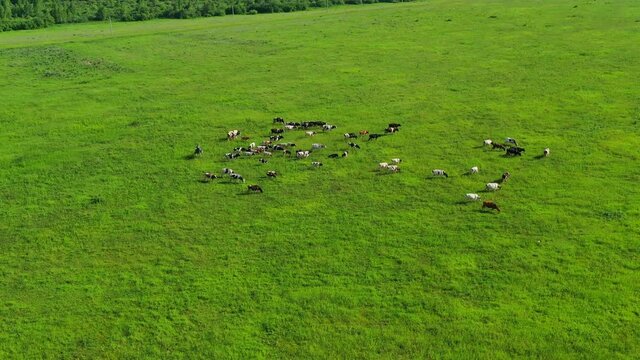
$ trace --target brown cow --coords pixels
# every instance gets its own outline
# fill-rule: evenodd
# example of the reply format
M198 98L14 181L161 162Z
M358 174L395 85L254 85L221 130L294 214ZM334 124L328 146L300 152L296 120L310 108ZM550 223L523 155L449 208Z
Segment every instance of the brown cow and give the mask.
M358 133L361 135L368 135L369 133L369 131L367 130L362 130Z
M262 193L263 191L260 186L256 185L249 185L248 188L248 190L254 192L258 192Z
M500 210L498 206L492 201L484 201L482 207L482 209L486 208L498 210L496 211L500 212Z

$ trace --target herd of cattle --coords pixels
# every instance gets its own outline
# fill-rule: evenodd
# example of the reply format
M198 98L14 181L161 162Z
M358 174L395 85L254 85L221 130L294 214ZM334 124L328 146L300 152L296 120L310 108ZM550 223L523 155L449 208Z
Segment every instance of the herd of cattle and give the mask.
M281 153L285 156L293 157L294 152L297 159L307 159L313 151L324 149L325 145L318 143L313 143L310 150L294 150L297 144L289 142L278 142L284 139L285 131L303 130L306 136L312 137L316 135L317 131L330 132L338 127L322 121L287 122L281 117L273 118L273 124L281 124L282 128L271 128L269 137L264 139L260 144L252 142L246 146L237 147L223 156L230 160L242 157L259 157L258 161L264 164L269 162L268 158L277 152ZM368 141L375 140L383 136L396 133L400 130L401 124L395 123L389 123L383 134L371 133L367 130L362 130L357 133L344 133L343 137L351 150L361 149L359 145L352 141L365 136ZM502 145L490 139L484 140L483 146L505 151L505 156L521 156L525 149L519 146L515 139L508 137ZM230 180L245 183L244 177L230 168L223 168L221 175L210 172L204 172L205 182L227 176ZM378 170L397 174L400 170L401 158L394 158L389 162L379 162ZM496 191L501 188L501 184L507 181L511 174L506 171L498 182L490 182L485 185L485 191ZM250 137L242 136L240 130L232 130L227 133L227 140L235 140L239 138L243 140L250 140ZM498 205L492 201L483 201L482 207L500 212ZM349 157L349 149L336 153L329 154L328 158ZM440 169L435 169L431 171L433 177L448 177L447 171ZM262 193L263 189L258 184L252 184L247 187L249 192ZM465 198L471 201L476 201L481 199L480 195L473 193L466 193ZM270 178L276 178L279 174L274 170L268 170L265 175ZM197 144L193 156L198 157L203 153L203 149ZM471 175L479 173L479 168L473 165L467 173ZM311 167L320 167L324 164L319 161L311 161ZM550 153L550 148L545 148L541 157L547 157Z

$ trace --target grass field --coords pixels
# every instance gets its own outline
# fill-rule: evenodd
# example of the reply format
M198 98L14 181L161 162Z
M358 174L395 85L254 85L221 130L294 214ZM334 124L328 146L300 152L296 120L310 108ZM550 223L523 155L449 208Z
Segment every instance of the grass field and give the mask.
M74 25L0 35L0 358L162 358L166 359L217 358L487 358L539 358L630 359L640 357L640 81L640 3L636 1L437 1L345 7L296 13L173 21ZM224 140L227 130L239 129L258 142L268 134L274 115L290 120L324 120L339 127L333 132L306 139L302 131L287 133L285 139L307 149L313 141L328 147L301 161L275 156L267 165L248 158L226 161L222 154L249 142ZM401 132L369 142L357 139L363 149L344 159L327 159L328 154L346 149L343 132L381 132L389 121L402 123ZM480 190L507 170L513 175L498 193L479 193L501 205L501 214L481 210L479 203L465 203L463 194ZM222 180L200 183L203 171L218 171L229 166L266 192L247 196L246 185ZM481 147L484 138L500 140L514 136L527 150L523 157L507 158ZM376 165L393 157L403 158L399 174L380 175ZM197 143L204 147L203 157L187 161ZM447 169L451 177L432 179L433 168ZM466 177L463 173L476 164L481 174ZM536 158L546 146L552 149L550 158ZM282 176L267 180L265 172L274 169ZM314 159L325 163L321 169L309 167Z

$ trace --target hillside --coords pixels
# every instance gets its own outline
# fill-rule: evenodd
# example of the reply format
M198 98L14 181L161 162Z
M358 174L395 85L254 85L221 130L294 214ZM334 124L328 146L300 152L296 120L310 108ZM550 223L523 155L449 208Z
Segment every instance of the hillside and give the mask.
M107 24L95 23L0 34L0 272L0 358L639 358L640 238L639 148L640 4L634 1L438 1L343 7L284 14ZM248 156L228 161L223 154L268 137L276 115L290 121L323 120L338 128L309 137L302 130L286 131L284 140L303 150L318 142L327 147L300 161L275 152L265 165ZM392 121L403 124L398 132L372 141L358 137L359 150L349 149L344 132L382 133ZM482 146L484 138L500 142L514 136L526 152L518 158ZM203 172L219 173L228 166L244 176L246 184L224 178L203 182ZM465 201L464 194L473 192L500 205L501 213L481 209L481 202ZM497 192L485 192L483 187L507 170L512 176ZM401 157L399 173L380 172L377 163ZM228 141L225 134L234 128L252 139ZM432 169L447 169L449 178L432 177ZM260 184L264 194L247 193L249 184ZM328 154L350 151L347 158L329 159ZM197 143L205 150L200 157L190 158ZM479 166L480 174L464 175L471 166ZM279 172L276 180L265 177L267 169ZM544 148L552 149L549 157L540 157Z

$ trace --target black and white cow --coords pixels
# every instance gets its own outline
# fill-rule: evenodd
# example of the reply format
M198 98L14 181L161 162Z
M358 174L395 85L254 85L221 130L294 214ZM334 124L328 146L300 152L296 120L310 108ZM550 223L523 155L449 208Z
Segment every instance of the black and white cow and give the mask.
M438 169L433 169L432 172L433 176L441 176L448 177L448 175L444 170Z

